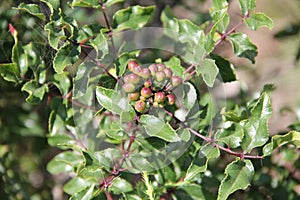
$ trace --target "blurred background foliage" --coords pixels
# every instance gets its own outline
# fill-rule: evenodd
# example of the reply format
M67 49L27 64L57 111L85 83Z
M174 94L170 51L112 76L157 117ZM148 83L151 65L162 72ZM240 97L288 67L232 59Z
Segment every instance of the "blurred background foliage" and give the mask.
M248 61L236 57L228 50L229 44L223 44L216 50L222 55L232 61L237 69L239 81L225 84L224 88L229 101L235 102L255 96L257 91L267 82L273 82L276 88L272 95L274 114L270 122L270 129L271 133L288 130L287 126L300 131L300 91L299 86L300 64L300 0L291 0L283 2L279 0L258 0L258 10L264 12L274 20L275 24L274 30L270 31L264 28L254 32L241 28L241 32L246 32L258 47L259 53L254 66ZM21 86L6 82L0 76L0 199L66 199L61 188L68 178L62 175L52 176L46 170L46 165L60 150L47 145L47 122L49 114L47 107L47 99L37 106L33 106L25 103L25 94L19 92ZM260 162L255 164L261 169L256 175L253 186L248 189L261 191L255 199L260 199L271 196L275 199L300 199L300 177L299 154L292 149L279 149L276 155L265 161L262 167ZM39 19L17 11L12 8L22 2L27 3L39 3L38 0L27 1L16 0L0 1L0 63L9 63L13 44L13 38L8 30L8 26L11 22L18 31L19 40L24 44L32 42L38 43L44 52L44 57L51 67L52 51L47 44L46 33L43 29L44 25ZM160 26L160 14L166 5L170 6L177 18L187 18L200 25L209 18L208 9L211 1L207 0L164 0L153 1L149 0L130 0L107 11L109 16L121 7L125 7L129 5L156 5L157 9L150 26ZM88 9L77 8L72 10L65 6L65 13L75 18L80 26L94 21L104 24L101 13ZM237 12L238 6L236 1L232 0L230 9L233 20L238 19ZM248 191L236 193L236 197L241 197ZM223 169L223 167L216 167L214 170Z

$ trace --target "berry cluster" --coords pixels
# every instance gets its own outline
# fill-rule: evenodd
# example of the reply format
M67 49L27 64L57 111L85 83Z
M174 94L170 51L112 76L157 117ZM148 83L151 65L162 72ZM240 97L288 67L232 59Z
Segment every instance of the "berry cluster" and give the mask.
M135 110L141 113L145 112L149 109L151 105L155 107L163 107L167 104L170 105L174 105L176 100L175 96L171 90L181 84L182 80L179 76L173 76L172 69L168 68L163 64L150 64L147 68L143 68L135 61L130 61L127 66L130 73L124 76L124 80L123 89L128 95L129 100L134 104Z

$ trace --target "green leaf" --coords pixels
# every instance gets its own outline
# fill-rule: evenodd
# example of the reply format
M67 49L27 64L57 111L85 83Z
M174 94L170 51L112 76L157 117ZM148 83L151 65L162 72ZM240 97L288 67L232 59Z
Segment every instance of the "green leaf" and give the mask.
M125 29L133 29L133 30L141 28L145 26L149 20L153 12L155 7L154 6L142 7L138 5L136 6L131 6L125 9L120 10L116 12L113 16L113 20L112 25L113 26L115 30L113 31L117 32L121 31Z
M251 110L251 117L247 120L243 121L242 120L240 124L244 127L244 132L245 136L241 144L241 145L243 149L244 150L249 153L253 148L258 147L264 145L267 141L269 137L268 126L268 120L272 114L272 109L270 101L270 97L265 93L262 93L262 94L254 106Z
M84 7L97 8L101 8L101 6L98 0L73 0L71 5L74 7Z
M227 60L220 56L216 54L210 54L210 56L214 61L215 59L215 64L216 64L219 70L219 72L222 78L222 82L228 82L235 81L236 79L236 73L234 68L232 64Z
M26 4L22 2L16 9L19 10L24 11L30 14L43 20L47 19L46 18L45 15L41 12L40 7L36 4Z
M114 193L117 194L125 193L128 192L133 191L133 188L131 184L127 181L126 180L119 177L115 179L114 179L112 184L109 189Z
M123 2L126 0L108 0L105 2L105 6L108 7L109 7L117 3Z
M179 33L179 40L184 43L186 42L200 45L199 42L203 40L204 34L203 30L198 26L193 23L190 20L184 19L180 20L176 20L178 21ZM199 55L197 56L202 56L200 55Z
M0 73L4 80L11 82L13 82L17 83L21 81L20 72L18 67L16 63L3 63L5 64L0 64Z
M171 124L166 123L162 120L152 115L142 115L140 118L139 122L143 125L148 135L153 137L157 137L162 139L168 142L175 142L180 140L180 139L176 132L170 125Z
M88 200L92 199L93 195L93 193L95 185L93 183L91 186L83 190L82 191L71 196L70 200Z
M47 165L47 169L50 173L55 174L62 173L62 172L66 173L67 172L71 172L75 171L78 166L79 165L83 162L82 157L82 156L71 151L65 151L55 156Z
M197 66L197 68L196 69L198 74L201 74L204 81L209 87L213 87L216 77L219 71L217 66L214 60L206 58L203 62L201 66Z
M228 36L228 38L232 43L234 50L234 52L237 56L242 57L249 59L252 63L255 63L255 57L256 57L258 53L257 51L257 47L251 42L246 34L239 33L235 33Z
M88 187L93 185L93 183L89 181L79 177L76 177L72 179L67 183L65 184L63 188L66 193L72 195L76 193L80 192Z
M33 80L26 82L23 86L21 90L22 91L26 91L29 95L26 99L27 102L32 104L36 104L41 102L46 92L48 92L48 86L45 84L44 83L41 87L37 82L38 81Z
M69 91L71 84L69 77L64 73L60 74L54 74L54 83L60 91L62 95L66 95Z
M173 15L172 10L168 5L163 11L161 15L161 20L163 24L164 28L164 33L171 38L177 39L178 37L179 26L178 25L178 20L175 19Z
M190 165L185 176L184 181L192 181L194 177L200 173L204 172L207 170L207 166L209 161L214 158L218 158L220 156L220 152L218 148L211 145L212 144L207 144L199 148L199 149L193 159L193 160Z
M179 192L181 191L175 190L174 194L175 192L176 197L178 197L178 199L191 199L189 198L196 199L207 199L207 194L204 194L203 188L199 185L191 183L190 183L179 186L178 189L185 191L184 192L184 193Z
M250 15L248 14L256 8L256 0L239 0L240 9L242 14L245 16Z
M257 12L250 15L250 17L245 19L245 21L248 27L253 30L256 30L261 27L264 26L269 27L267 28L272 29L274 25L272 19L271 19L263 13L261 13Z
M241 161L238 157L236 160L232 162L228 165L227 166L225 170L225 176L221 182L218 193L218 200L226 200L230 194L231 194L236 191L241 189L244 190L249 186L254 174L254 168L250 160Z
M213 4L211 8L210 9L210 13L212 17L214 24L213 26L214 32L217 31L220 33L225 33L229 23L228 6L228 4L226 0L213 0Z
M239 147L244 135L243 127L240 125L236 123L232 123L231 126L225 129L221 129L220 131L215 134L215 140L218 141L225 143L228 147L232 148L236 148Z
M125 111L129 112L130 111L133 109L129 104L128 99L119 94L121 93L111 89L109 89L99 86L96 89L96 96L98 101L101 105L102 106L108 110L113 112L117 114L120 114Z
M63 73L64 69L69 66L71 66L76 63L77 60L78 62L80 51L80 50L79 46L74 46L70 44L67 44L59 49L54 58L53 63L53 67L56 73L60 74Z
M175 56L174 56L172 57L167 61L163 63L165 64L165 65L172 70L173 74L174 75L178 76L183 77L185 69L181 66L181 62L180 59Z
M276 135L272 137L271 142L264 146L263 150L263 154L264 156L268 156L277 148L283 145L290 144L294 145L298 148L300 148L300 132L295 131L291 131L284 135Z

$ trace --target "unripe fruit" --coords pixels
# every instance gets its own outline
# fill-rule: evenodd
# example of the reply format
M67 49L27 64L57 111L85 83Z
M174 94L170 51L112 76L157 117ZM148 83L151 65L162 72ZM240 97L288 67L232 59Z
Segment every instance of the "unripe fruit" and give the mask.
M130 61L129 61L127 65L128 69L128 70L133 71L133 68L136 66L138 66L138 63L136 61L132 60Z
M135 87L133 84L129 83L125 83L122 87L123 87L123 89L126 93L130 93L134 92L136 88Z
M158 102L153 102L153 106L157 108L159 106Z
M135 92L133 93L129 93L128 95L128 99L131 101L135 101L139 99L140 95L140 93L139 92Z
M175 103L176 99L174 95L173 94L169 94L165 97L167 97L167 101L169 105L173 105Z
M167 78L171 78L172 76L172 70L170 68L166 68L163 70Z
M139 112L143 112L144 111L146 107L146 103L143 101L140 100L136 102L135 105L135 110Z
M164 92L157 92L156 94L155 92L154 100L155 102L160 103L164 102L165 98L165 96Z
M152 86L152 82L150 81L145 81L144 84L144 86L149 88L150 87Z
M159 82L161 82L165 80L166 76L166 74L162 71L158 71L156 74L156 80Z
M157 66L155 65L157 64L151 64L148 68L150 71L152 76L154 76L158 70Z
M166 67L164 64L160 63L156 65L158 69L158 71L161 71L165 69Z
M182 81L180 77L178 76L172 76L171 79L171 83L173 87L175 87L181 84Z
M148 97L152 96L152 92L150 88L146 87L143 87L141 91L141 95L146 98L150 98Z
M136 74L139 74L142 70L140 66L138 65L136 66L134 66L132 72Z
M135 84L135 85L139 83L140 81L140 77L138 75L134 74L129 74L124 77L124 82L127 83Z
M150 78L151 74L150 70L148 68L144 68L144 70L143 68L139 74L142 78L146 79Z

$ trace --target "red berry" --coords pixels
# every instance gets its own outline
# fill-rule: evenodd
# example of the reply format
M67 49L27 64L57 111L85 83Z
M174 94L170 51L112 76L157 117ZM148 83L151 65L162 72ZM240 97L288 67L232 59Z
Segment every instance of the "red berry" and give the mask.
M158 71L156 74L156 80L159 82L161 82L165 80L166 76L166 74L162 71Z
M155 102L160 103L164 102L165 98L165 96L164 92L157 92L156 94L155 92L154 100Z
M140 100L136 102L135 105L135 110L139 112L143 112L144 111L146 107L146 103L143 101Z
M181 84L182 80L179 76L172 76L171 79L171 83L173 87L175 87Z
M169 105L173 105L175 103L176 99L174 95L173 94L169 94L165 97L167 97L168 103Z
M128 99L131 101L135 101L139 99L140 95L140 93L139 92L135 92L133 93L129 93L128 95Z
M139 83L140 81L140 77L138 75L134 74L130 74L129 77L129 83L135 84L135 85Z
M133 71L133 68L139 65L138 64L135 60L134 60L132 60L128 62L127 66L130 71Z
M130 93L134 92L136 88L135 87L133 84L129 83L125 83L122 87L123 87L123 89L126 93Z
M141 91L141 95L146 98L150 98L148 97L152 96L152 92L150 88L146 87L143 87Z

